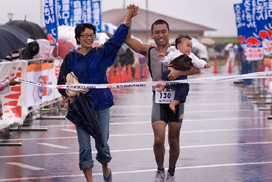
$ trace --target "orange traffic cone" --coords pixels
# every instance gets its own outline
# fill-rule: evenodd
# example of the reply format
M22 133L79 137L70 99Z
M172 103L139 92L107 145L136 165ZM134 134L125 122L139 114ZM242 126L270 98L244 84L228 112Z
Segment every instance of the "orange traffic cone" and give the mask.
M114 71L114 67L110 67L110 70L108 74L108 82L110 83L114 83L115 82L114 78L115 79Z
M121 81L121 70L119 66L117 66L116 69L116 77L115 81L116 83L120 83Z
M137 64L136 67L135 75L135 79L141 79L140 73L139 64Z
M127 77L128 81L131 81L132 80L132 76L131 65L129 63L128 68L127 76L128 78Z
M148 69L147 64L145 64L144 77L144 78L148 78Z
M214 73L218 73L218 69L217 60L215 58L214 63Z
M125 82L128 81L127 70L127 66L125 65L123 66L123 70L124 80Z
M232 66L231 61L227 61L229 62L228 68L228 72L231 73L232 73Z
M121 82L120 80L121 83L125 81L125 79L123 78L125 78L124 74L125 76L124 71L124 70L122 66L120 66L120 76L121 74L120 78Z

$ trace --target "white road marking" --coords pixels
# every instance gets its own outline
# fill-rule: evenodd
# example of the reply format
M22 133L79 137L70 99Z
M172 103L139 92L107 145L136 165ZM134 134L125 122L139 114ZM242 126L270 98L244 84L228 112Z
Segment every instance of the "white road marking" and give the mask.
M258 119L262 119L265 118L261 116L259 117L244 117L226 118L218 118L200 119L187 119L185 114L184 118L184 122L199 122L206 121L204 122L213 121L222 121L239 120L247 120ZM146 124L151 124L151 121L141 121L137 122L137 121L135 122L124 122L112 123L111 121L110 125L122 125L139 124L139 125ZM48 128L65 127L71 127L75 125L71 124L69 125L53 125L43 126ZM76 130L67 129L63 129L61 130L68 131L74 131Z
M272 164L272 161L268 161L264 162L258 162L240 163L233 163L225 164L207 165L189 166L180 167L176 167L176 170L183 170L194 169L209 168L226 167L241 166L260 165ZM80 177L84 177L84 175L82 174L77 174L73 175L66 175L52 176L36 177L32 177L14 178L0 179L1 182L15 181L22 180L40 180L44 179L63 178L69 178ZM136 170L126 171L114 172L112 173L113 175L128 174L143 173L154 172L157 170L155 169L146 169L144 170ZM101 173L93 173L93 176L100 176L103 174Z
M9 141L18 141L18 140L22 141L26 141L41 140L55 140L70 139L77 139L77 136L72 137L68 136L70 137L58 137L44 138L29 138L15 139L10 139L4 140L8 142Z
M271 145L272 143L272 141L268 142L260 142L242 143L234 143L216 144L199 145L185 146L180 146L181 149L200 148L204 148L211 147L209 148L216 147L220 147L237 146L256 145ZM68 153L50 153L38 154L20 155L1 156L0 155L0 159L14 158L29 157L34 157L49 156L68 155L78 155L79 152L72 152ZM129 149L115 150L111 150L111 153L128 152L132 152L147 151L151 151L154 149L152 148L137 148L135 149ZM95 154L97 153L95 149L92 153ZM170 147L165 147L166 150L170 149L168 148Z
M7 164L17 166L22 168L29 169L37 171L42 170L46 170L44 168L40 168L28 165L20 163L14 162L6 162Z
M242 105L242 103L240 102L220 102L208 103L204 102L202 103L197 103L197 106L214 106L218 105L220 106L224 105L225 107L225 105L238 106ZM150 108L151 110L152 106L153 105L130 105L129 107L126 105L114 105L111 109L111 111L117 109L123 109L130 108L128 109L135 108ZM195 108L195 103L186 102L185 106L194 106Z
M47 156L51 156L66 155L76 155L77 153L77 156L79 152L71 152L69 153L52 153L36 154L21 155L5 156L0 156L0 158L13 158L28 157L38 157Z
M204 122L215 121L227 121L240 120L244 120L242 121L246 120L259 119L264 119L264 117L243 117L227 118L217 118L201 119L186 119L186 115L185 114L184 121L185 122L199 122L206 121Z
M64 124L56 125L51 125L43 126L48 128L51 127L49 128L63 127L71 127L76 125L73 124L69 121L67 121L67 124L63 125ZM68 122L69 122L69 123L68 124Z
M135 108L150 108L150 109L152 108L152 104L148 105L128 105L130 106L124 105L115 105L110 109L112 110L119 109L119 108L123 109L130 108L128 109ZM241 102L218 102L210 103L205 102L201 103L197 103L198 106L202 105L206 106L221 105L229 105L233 106L235 105L237 106L241 105ZM186 102L185 106L194 106L194 108L196 104L194 103Z
M271 127L266 127L268 128L251 128L233 129L225 129L207 130L199 130L187 131L181 130L180 134L191 133L199 133L218 132L225 132L240 131L259 130L271 130ZM73 139L77 139L77 136L73 136L75 137L61 137L43 138L29 138L19 139L20 141L24 141L43 140L54 140ZM120 137L135 136L150 135L154 135L152 132L150 133L144 133L126 134L111 134L110 137ZM223 121L227 120L229 120L227 121L236 119L238 120L242 118L227 118L225 119L207 119L207 122L208 121L212 120L217 121L221 120ZM71 132L76 133L76 130L66 129L59 129L62 130ZM10 142L14 141L18 141L18 139L8 139L4 141L8 141ZM119 124L122 125L131 124L129 123L113 123L117 125ZM199 120L185 120L188 122L197 121L201 121ZM251 118L243 118L243 120L249 119L253 119ZM144 124L145 122L140 122L139 124ZM146 124L150 124L150 122L146 122L146 123ZM200 120L202 121L206 121L206 120ZM135 124L138 122L134 123Z
M235 112L244 112L242 111L246 112L251 111L251 112L254 110L250 109L241 109L225 110L214 110L210 109L212 110L205 110L189 111L185 111L185 114L192 113L196 114L197 113L220 113ZM128 113L122 114L120 113L116 114L112 114L111 112L110 116L112 117L125 116L133 116L137 115L144 116L151 115L151 112L145 113L141 113L135 112L137 113Z
M76 133L76 130L74 129L75 130L71 129L61 129L62 131L66 131Z
M52 144L46 143L38 143L38 144L51 147L63 149L68 149L69 147Z

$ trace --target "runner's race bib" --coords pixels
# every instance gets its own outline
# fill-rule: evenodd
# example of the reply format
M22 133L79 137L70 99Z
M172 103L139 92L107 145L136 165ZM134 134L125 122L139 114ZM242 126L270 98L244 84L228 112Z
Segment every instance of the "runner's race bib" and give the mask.
M160 104L169 104L173 102L175 94L175 91L171 89L167 88L164 89L164 90L160 92L156 91L155 92L155 103Z

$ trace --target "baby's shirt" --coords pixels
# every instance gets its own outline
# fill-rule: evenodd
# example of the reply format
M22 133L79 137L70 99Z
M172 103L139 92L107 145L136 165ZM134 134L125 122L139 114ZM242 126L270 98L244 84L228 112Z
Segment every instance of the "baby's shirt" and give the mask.
M169 47L167 51L168 53L165 57L161 58L160 59L161 63L166 66L167 66L176 58L181 55L183 55L183 53L182 53L173 46ZM192 63L194 67L203 69L206 63L207 65L207 62L202 59L199 59L195 54L191 53L188 56L192 59Z

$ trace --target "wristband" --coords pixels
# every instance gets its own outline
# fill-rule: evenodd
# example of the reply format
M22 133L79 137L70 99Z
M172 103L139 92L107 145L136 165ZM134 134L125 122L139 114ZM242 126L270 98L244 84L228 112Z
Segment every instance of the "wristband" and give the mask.
M5 80L4 83L5 87L10 85L8 84L10 83L9 80Z
M128 25L131 23L127 22L122 23L125 24L126 26L130 26Z

